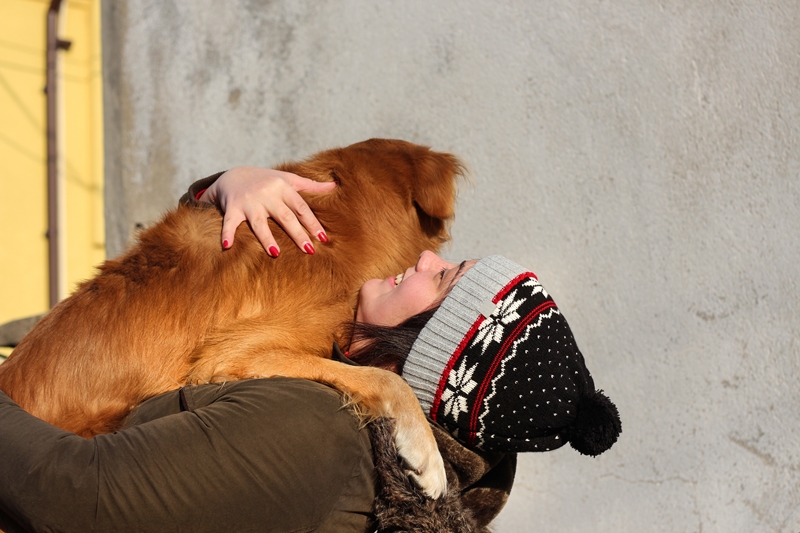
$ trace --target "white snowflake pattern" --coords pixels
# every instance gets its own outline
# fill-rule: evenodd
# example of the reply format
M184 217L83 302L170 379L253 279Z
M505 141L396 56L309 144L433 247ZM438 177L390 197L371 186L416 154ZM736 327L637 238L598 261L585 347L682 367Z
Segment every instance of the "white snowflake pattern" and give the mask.
M531 277L526 280L522 286L533 287L531 295L535 295L541 293L547 299L549 295L542 285L536 279Z
M517 291L516 289L505 298L498 303L497 307L490 317L483 321L479 327L477 334L471 345L473 347L483 340L483 345L481 349L483 354L491 342L499 342L503 339L504 326L521 318L517 311L526 298L515 299Z
M467 412L467 395L477 386L477 382L471 379L475 371L477 364L468 369L465 359L458 369L451 372L448 378L447 386L443 392L441 398L445 405L445 416L451 416L456 423L461 412Z

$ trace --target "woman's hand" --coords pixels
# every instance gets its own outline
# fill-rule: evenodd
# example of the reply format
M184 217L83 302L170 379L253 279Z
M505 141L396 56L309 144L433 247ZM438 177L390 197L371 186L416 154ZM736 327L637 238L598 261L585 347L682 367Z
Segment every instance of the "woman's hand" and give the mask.
M220 207L224 214L221 238L223 250L233 245L235 231L244 220L248 221L254 233L270 256L278 257L280 250L268 226L268 218L273 218L305 253L313 254L315 249L308 234L313 235L320 242L327 242L328 238L314 214L298 192L325 193L332 191L336 186L336 182L317 182L286 172L270 169L243 166L233 168L223 173L197 200L213 203Z

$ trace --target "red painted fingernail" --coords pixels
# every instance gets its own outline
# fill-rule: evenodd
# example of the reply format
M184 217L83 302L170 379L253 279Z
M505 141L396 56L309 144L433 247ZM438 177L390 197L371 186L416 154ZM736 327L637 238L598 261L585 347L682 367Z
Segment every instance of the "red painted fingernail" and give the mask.
M226 238L226 240L224 240L222 244L224 250L229 248L229 242Z
M321 242L326 243L328 242L328 238L324 231L320 231L317 235L318 238Z
M274 257L278 257L280 253L279 249L274 245L272 245L268 248L268 252L270 256Z
M308 242L306 242L303 247L306 253L310 254L311 255L315 254L315 250L312 244Z

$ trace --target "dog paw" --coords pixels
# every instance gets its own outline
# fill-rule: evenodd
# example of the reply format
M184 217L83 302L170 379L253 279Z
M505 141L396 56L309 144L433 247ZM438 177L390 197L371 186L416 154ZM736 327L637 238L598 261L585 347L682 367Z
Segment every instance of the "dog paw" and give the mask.
M412 428L397 424L396 441L399 455L403 458L408 468L408 474L418 485L426 495L434 499L439 498L447 492L447 480L443 460L437 446L431 430L425 421L421 427L417 421Z

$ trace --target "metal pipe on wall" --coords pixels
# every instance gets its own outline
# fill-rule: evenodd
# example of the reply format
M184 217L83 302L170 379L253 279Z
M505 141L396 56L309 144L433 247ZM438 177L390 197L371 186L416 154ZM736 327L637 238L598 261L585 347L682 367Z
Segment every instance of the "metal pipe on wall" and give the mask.
M58 105L57 98L57 53L59 49L68 50L72 42L58 39L58 21L62 0L52 0L48 9L46 23L47 27L46 36L46 83L45 87L46 99L47 131L46 135L47 141L48 228L49 304L51 308L58 303L60 291L59 282L59 234L58 211L58 143L57 120Z

